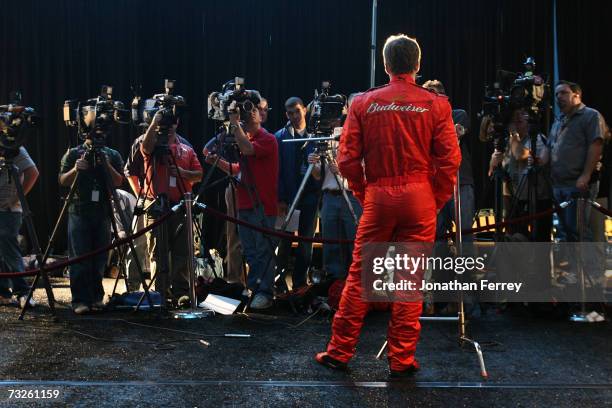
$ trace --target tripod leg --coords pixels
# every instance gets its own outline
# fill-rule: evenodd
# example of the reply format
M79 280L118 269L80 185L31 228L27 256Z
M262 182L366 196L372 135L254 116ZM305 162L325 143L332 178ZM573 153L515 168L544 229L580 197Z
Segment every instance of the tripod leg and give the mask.
M120 204L117 191L112 185L110 177L107 170L103 166L103 171L107 197L112 205L110 210L111 221L116 239L119 237L118 228L116 224L116 220L112 211L112 206L115 208L125 229L127 229L130 225ZM140 279L143 286L144 293L151 308L153 308L153 304L149 292L149 288L144 277L144 274L140 262L137 257L136 251L133 242L129 241L128 243L133 259L136 264ZM136 309L137 311L140 302Z
M332 173L337 184L342 193L343 198L352 217L356 226L358 223L358 217L357 217L353 206L349 199L348 195L343 183L338 175L334 173ZM326 155L321 154L321 160L324 161L326 166L329 166L330 162Z
M54 317L56 317L55 305L55 301L49 278L44 266L44 259L36 231L35 231L29 206L24 193L23 187L15 166L11 164L8 169L11 177L15 184L18 196L22 207L24 220L40 270L35 279L27 295L25 304L19 316L19 320L23 320L24 316L37 284L39 276L42 276L43 282L45 288L50 309Z

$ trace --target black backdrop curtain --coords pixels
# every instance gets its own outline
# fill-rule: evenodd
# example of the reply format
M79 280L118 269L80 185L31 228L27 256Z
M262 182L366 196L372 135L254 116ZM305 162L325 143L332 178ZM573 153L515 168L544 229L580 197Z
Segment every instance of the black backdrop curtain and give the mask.
M29 197L41 241L45 243L61 205L57 176L60 158L68 146L75 143L75 136L63 124L61 106L65 99L94 97L102 84L113 85L115 98L129 103L132 97L130 85L142 85L144 98L163 90L163 78L177 79L176 92L187 99L191 110L178 131L199 147L214 134L214 126L205 118L206 96L235 75L245 76L247 88L260 90L274 109L265 127L273 132L284 124L283 103L287 97L297 95L308 101L322 79L331 79L334 91L347 94L366 89L369 81L369 47L371 24L371 2L366 0L315 0L297 3L280 0L252 1L180 0L175 2L130 0L85 1L75 0L19 1L1 0L0 5L0 104L14 90L21 90L26 103L37 108L44 118L42 130L25 145L41 170L41 178ZM376 84L386 83L380 52L385 38L390 34L401 32L418 37L423 49L422 79L437 78L443 81L454 106L469 110L475 128L485 82L493 81L497 68L520 71L522 62L527 55L536 57L539 71L552 74L552 0L523 2L505 0L431 1L379 0ZM612 115L610 71L603 63L610 41L609 27L604 27L604 17L611 15L609 1L582 2L558 0L560 63L561 77L582 83L585 91L585 101L608 117ZM472 150L480 204L487 203L485 169L490 147L477 141L473 131ZM117 131L108 144L126 155L136 131L128 128Z

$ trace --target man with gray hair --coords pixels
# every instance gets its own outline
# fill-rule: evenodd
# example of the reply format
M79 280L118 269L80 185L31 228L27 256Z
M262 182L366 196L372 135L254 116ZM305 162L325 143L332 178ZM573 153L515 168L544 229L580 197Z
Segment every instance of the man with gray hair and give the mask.
M390 84L367 91L353 100L341 137L338 155L338 168L364 209L358 228L354 247L353 260L332 327L332 336L326 351L316 355L316 362L334 369L345 369L354 352L364 319L370 305L363 299L367 288L362 285L362 273L372 272L362 266L364 245L390 242L432 244L435 238L437 213L451 197L461 157L448 99L415 84L415 77L420 68L421 50L416 40L405 35L388 37L383 50L385 71L390 77ZM391 319L388 331L388 359L392 377L411 376L418 368L415 352L420 330L419 318L422 310L421 300L400 300L391 303Z

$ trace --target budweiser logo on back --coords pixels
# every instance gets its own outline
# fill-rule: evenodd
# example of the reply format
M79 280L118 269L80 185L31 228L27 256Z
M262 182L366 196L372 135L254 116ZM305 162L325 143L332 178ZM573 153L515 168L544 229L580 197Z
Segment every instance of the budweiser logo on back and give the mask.
M413 112L422 113L430 110L427 108L421 107L410 104L406 105L398 105L393 102L387 105L380 105L375 102L371 103L366 112L366 113L370 113L386 111L394 111Z

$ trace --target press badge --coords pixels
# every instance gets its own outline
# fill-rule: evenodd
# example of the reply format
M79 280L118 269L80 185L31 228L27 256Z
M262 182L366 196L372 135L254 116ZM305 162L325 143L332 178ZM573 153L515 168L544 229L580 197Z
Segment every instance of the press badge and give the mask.
M98 202L99 200L99 191L97 190L92 190L91 201L94 202Z
M170 176L169 179L169 187L174 187L172 188L176 187L177 183L176 185L176 178L174 176Z

